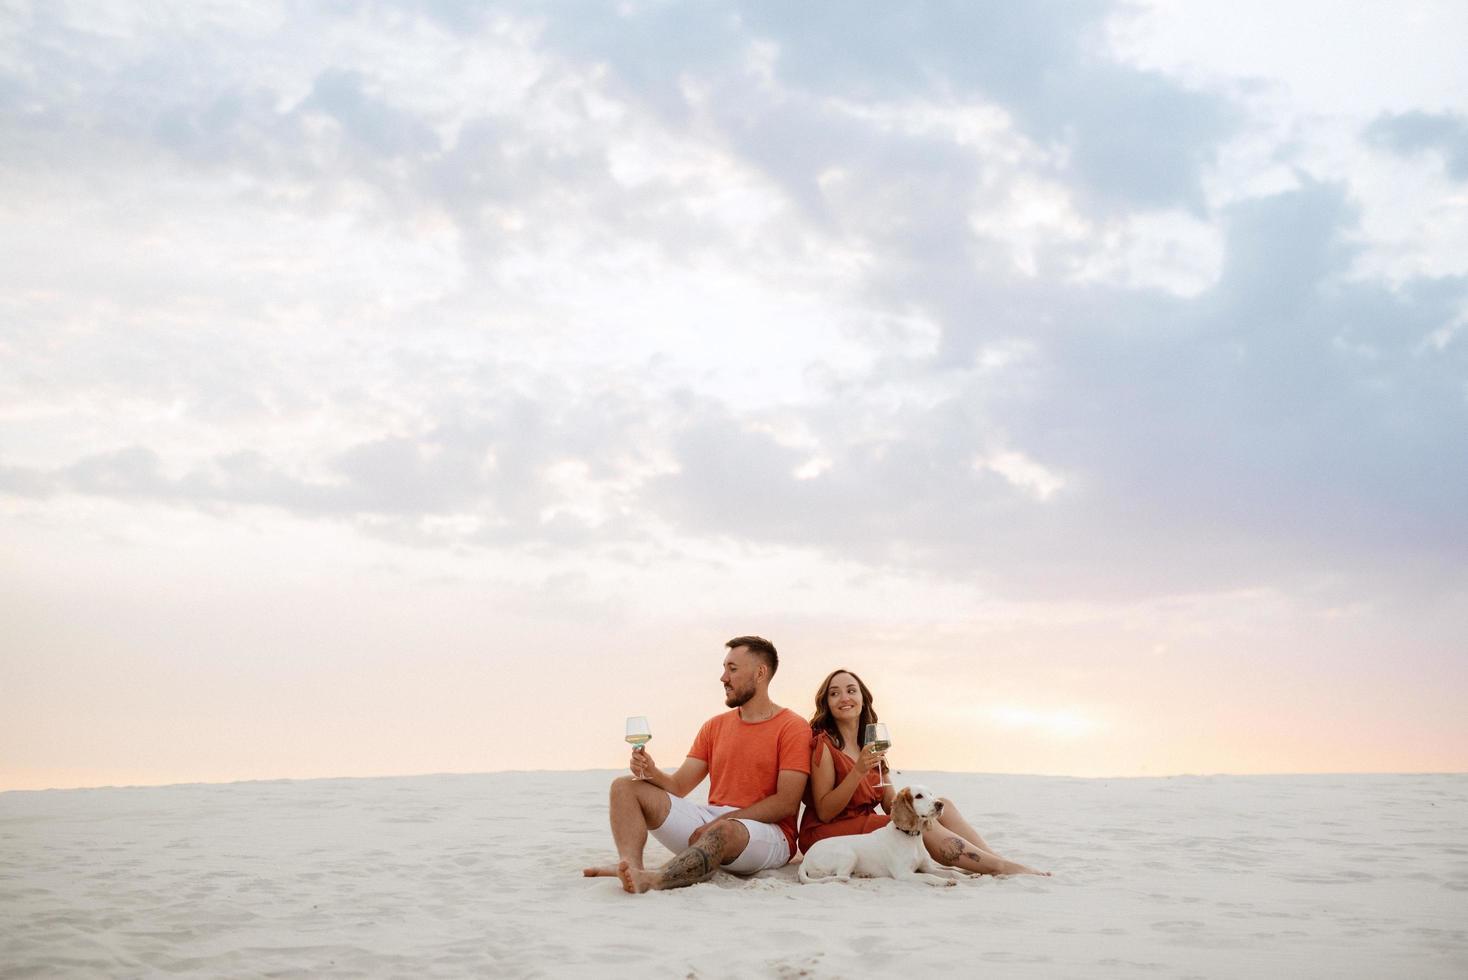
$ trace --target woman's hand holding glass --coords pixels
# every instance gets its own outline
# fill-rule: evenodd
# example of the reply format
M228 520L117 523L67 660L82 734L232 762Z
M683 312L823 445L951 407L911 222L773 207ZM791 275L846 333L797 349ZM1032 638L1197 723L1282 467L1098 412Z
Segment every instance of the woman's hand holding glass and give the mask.
M868 724L865 729L865 742L867 747L877 750L879 754L879 760L884 757L886 750L891 746L891 740L887 724L877 722ZM880 788L890 787L892 785L883 772L879 777L879 781L876 785Z
M861 749L854 764L857 771L864 776L882 763L884 753L872 744L868 744Z

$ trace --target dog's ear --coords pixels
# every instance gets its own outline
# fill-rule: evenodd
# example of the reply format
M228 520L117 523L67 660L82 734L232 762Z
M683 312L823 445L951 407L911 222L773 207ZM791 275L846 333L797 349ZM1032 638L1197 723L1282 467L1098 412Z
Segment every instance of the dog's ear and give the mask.
M911 789L905 787L896 794L892 809L892 821L899 829L909 833L921 829L921 822L915 810Z

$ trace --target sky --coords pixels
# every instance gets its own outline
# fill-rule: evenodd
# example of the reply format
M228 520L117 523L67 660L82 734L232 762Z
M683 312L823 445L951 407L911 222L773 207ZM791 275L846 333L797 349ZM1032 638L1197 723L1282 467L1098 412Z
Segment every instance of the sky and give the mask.
M782 651L772 697L806 716L826 672L850 667L871 686L899 768L1087 776L1468 770L1468 171L1468 8L1455 2L1333 3L467 3L0 3L0 789L623 766L622 719L647 714L658 763L675 767L702 721L721 710L723 641L757 632Z

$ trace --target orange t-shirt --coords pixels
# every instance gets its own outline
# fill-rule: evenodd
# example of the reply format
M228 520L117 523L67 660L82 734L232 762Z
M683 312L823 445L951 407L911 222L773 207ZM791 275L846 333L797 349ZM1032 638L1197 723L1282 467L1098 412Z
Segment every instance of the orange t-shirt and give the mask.
M707 763L710 777L709 804L718 806L746 807L774 795L777 790L779 771L788 770L809 774L810 769L810 729L808 724L789 709L783 709L765 721L750 723L742 721L737 708L709 719L699 731L687 755ZM789 842L792 857L796 849L796 818L793 814L777 824Z

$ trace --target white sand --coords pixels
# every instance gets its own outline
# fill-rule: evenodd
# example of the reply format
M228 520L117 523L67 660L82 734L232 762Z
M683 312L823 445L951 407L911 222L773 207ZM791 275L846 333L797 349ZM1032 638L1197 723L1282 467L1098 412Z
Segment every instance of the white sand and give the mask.
M238 977L376 976L892 976L935 966L963 976L1468 977L1468 776L1235 777L1105 780L908 773L950 797L1001 852L1057 873L1055 879L977 879L942 889L883 880L800 886L791 867L749 881L726 875L684 891L627 896L613 879L582 879L579 867L611 857L604 802L609 772L328 780L0 794L0 978L195 975ZM652 841L648 859L667 854Z

